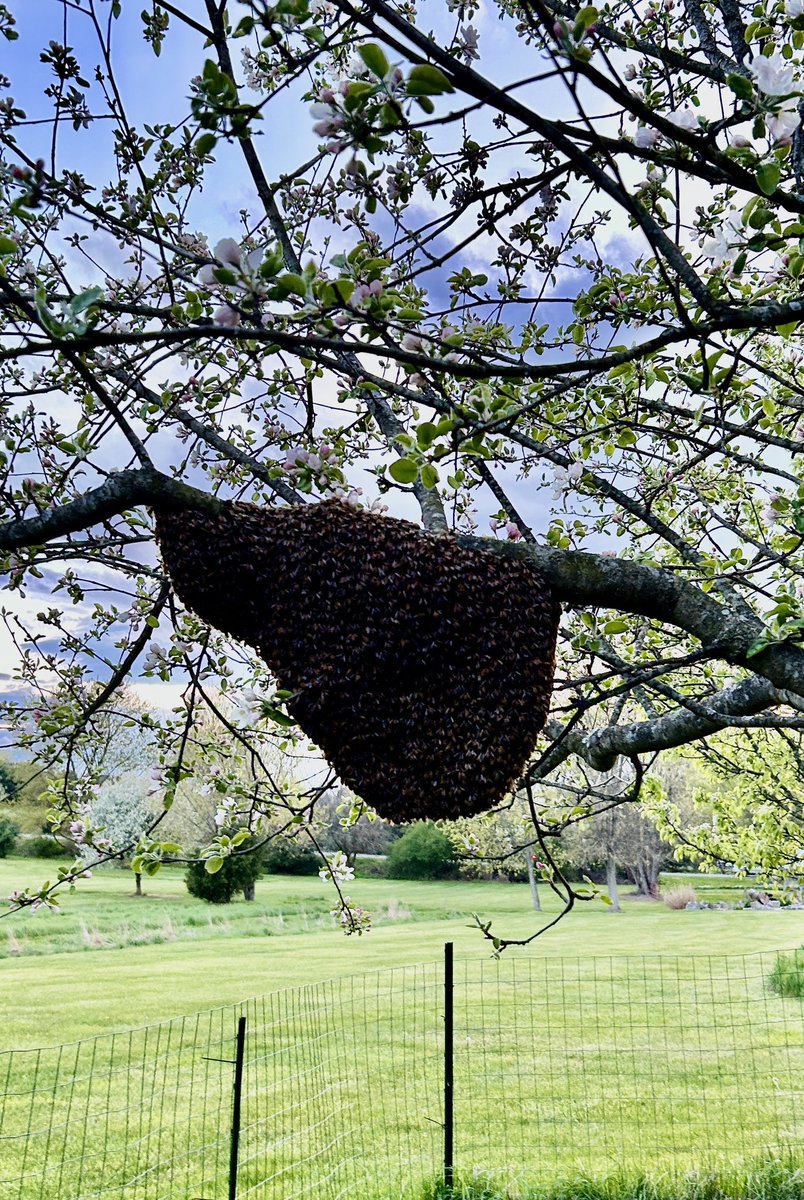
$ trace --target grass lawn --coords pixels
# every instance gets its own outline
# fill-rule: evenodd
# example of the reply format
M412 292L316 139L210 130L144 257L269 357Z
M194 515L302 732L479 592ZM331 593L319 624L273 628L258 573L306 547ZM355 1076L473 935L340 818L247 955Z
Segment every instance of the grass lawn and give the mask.
M358 880L348 886L353 901L375 912L377 927L365 938L346 938L333 926L330 891L316 878L271 877L258 882L256 902L212 907L187 895L180 872L169 869L145 884L147 895L136 899L129 874L103 871L64 898L62 913L19 914L0 921L1 1051L100 1037L60 1052L0 1055L0 1181L27 1175L14 1200L61 1200L119 1184L126 1199L226 1195L231 1069L235 1017L242 1010L248 1022L241 1191L267 1200L348 1195L370 1200L417 1194L438 1172L441 1152L444 940L456 945L455 1033L456 1163L461 1179L478 1169L495 1185L488 1195L531 1195L534 1182L554 1190L557 1179L603 1179L621 1171L665 1178L712 1163L736 1165L803 1147L804 1029L802 1000L773 995L766 984L776 950L804 944L804 911L672 911L659 902L627 901L619 915L597 901L584 906L534 945L495 962L470 917L476 911L506 936L530 933L537 921L526 885ZM0 894L51 871L53 865L13 859L0 862ZM695 880L700 898L718 899L743 889L727 879ZM4 1062L12 1095L2 1111ZM72 1166L54 1174L48 1164L68 1158ZM19 1167L19 1147L29 1145L24 1173ZM556 908L545 895L545 917Z
M488 958L491 947L470 924L475 911L506 936L527 936L538 924L526 885L452 881L428 883L366 879L349 884L351 900L373 911L376 927L364 938L344 937L329 914L334 894L316 877L271 876L257 882L256 901L213 906L188 895L180 869L166 867L156 878L144 881L145 897L134 897L132 875L116 868L100 872L63 897L61 912L18 913L0 918L0 1050L52 1044L228 1004L279 989L395 966L440 961L445 940L453 940L458 957ZM796 947L804 943L804 911L672 911L661 904L627 899L619 915L597 900L583 905L526 951L512 950L508 954L530 959L623 955L737 954ZM53 863L11 857L0 861L0 897L23 883L53 878ZM682 876L685 882L694 878L700 898L739 896L744 886L728 879ZM558 909L554 898L542 888L546 917Z

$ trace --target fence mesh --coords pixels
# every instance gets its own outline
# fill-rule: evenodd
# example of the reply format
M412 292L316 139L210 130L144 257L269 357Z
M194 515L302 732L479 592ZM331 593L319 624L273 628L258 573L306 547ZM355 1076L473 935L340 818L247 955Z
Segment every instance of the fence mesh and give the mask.
M82 1200L97 1196L133 1200L227 1200L237 1019L246 1017L237 1196L274 1200L360 1196L361 1200L413 1196L441 1174L443 1146L444 974L440 964L390 970L276 993L237 1006L55 1048L0 1053L0 1200ZM465 1179L478 1172L509 1186L546 1185L562 1178L647 1170L668 1174L727 1165L732 1168L775 1154L804 1163L804 1001L770 988L777 955L733 957L464 960L456 962L453 994L456 1176Z

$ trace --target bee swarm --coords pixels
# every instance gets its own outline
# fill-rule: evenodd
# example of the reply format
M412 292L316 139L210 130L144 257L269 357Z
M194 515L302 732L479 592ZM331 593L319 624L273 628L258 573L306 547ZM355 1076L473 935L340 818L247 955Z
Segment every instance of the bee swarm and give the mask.
M546 718L551 694L559 607L542 575L530 564L462 547L447 537L431 537L410 523L362 512L336 500L276 509L231 501L216 513L189 510L157 513L157 533L164 561L180 600L209 624L257 649L282 688L294 693L286 708L308 736L319 746L344 783L382 815L397 822L467 816L484 811L503 798L523 771Z

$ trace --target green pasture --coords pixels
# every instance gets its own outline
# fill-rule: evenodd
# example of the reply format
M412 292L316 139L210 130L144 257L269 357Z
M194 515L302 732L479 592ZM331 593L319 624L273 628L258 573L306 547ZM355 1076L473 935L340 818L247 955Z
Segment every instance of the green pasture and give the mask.
M131 873L116 869L103 870L63 897L61 910L0 916L0 1050L52 1044L228 1004L275 990L388 967L440 960L445 940L454 940L458 956L488 957L492 948L471 925L473 912L493 922L493 931L508 936L527 936L539 925L526 885L474 882L417 882L364 879L349 884L351 900L373 911L376 928L361 938L343 936L329 914L334 893L316 877L273 876L258 881L255 901L215 906L188 896L179 868L167 868L144 884L146 896L135 897ZM804 911L671 911L661 903L623 899L623 913L615 914L599 901L587 902L527 950L508 953L547 958L631 954L734 954L800 946L804 941ZM53 862L13 858L0 861L0 896L23 883L53 878ZM685 882L693 878L700 898L741 896L744 884L726 879L682 876ZM558 903L543 886L544 918L554 915Z
M316 877L273 876L258 880L255 901L213 906L188 895L180 868L167 868L144 884L146 895L136 898L130 872L107 868L62 897L61 912L24 912L0 917L0 1050L53 1044L229 1004L276 990L379 969L440 960L446 939L455 942L457 956L489 957L491 946L472 925L473 912L492 922L493 932L516 937L527 936L543 923L531 907L527 885L475 882L420 882L360 879L348 884L351 899L374 913L375 929L361 938L343 936L330 914L334 892ZM508 954L535 959L619 955L739 954L800 946L804 941L804 911L672 911L660 902L623 899L623 913L613 913L599 900L586 903L525 951L513 949ZM22 884L54 877L53 862L11 857L0 861L0 897ZM745 884L722 878L681 876L684 882L693 881L701 899L738 898ZM542 886L545 921L557 912L557 900Z
M375 930L361 938L345 938L329 914L333 895L318 878L275 877L258 881L256 900L215 907L188 896L178 869L167 869L134 895L132 876L117 870L101 871L64 898L62 912L22 913L0 919L0 1095L0 1198L62 1200L103 1190L133 1200L162 1196L225 1196L235 1019L247 1016L247 1038L241 1192L268 1200L351 1195L366 1200L421 1196L440 1168L443 1086L443 943L455 942L456 1167L472 1198L553 1196L559 1180L588 1182L589 1198L568 1188L567 1200L597 1200L601 1182L613 1177L677 1179L703 1168L740 1170L763 1158L801 1153L803 1139L804 1011L800 997L779 997L768 985L778 951L804 944L804 910L672 911L662 903L625 899L619 915L598 901L586 904L526 950L511 950L497 963L471 919L475 911L503 936L526 936L557 910L546 893L542 917L532 911L526 884L358 880L348 885L352 900L375 913ZM0 862L0 894L52 872L52 864L13 859ZM693 879L700 899L738 898L745 885L723 878Z

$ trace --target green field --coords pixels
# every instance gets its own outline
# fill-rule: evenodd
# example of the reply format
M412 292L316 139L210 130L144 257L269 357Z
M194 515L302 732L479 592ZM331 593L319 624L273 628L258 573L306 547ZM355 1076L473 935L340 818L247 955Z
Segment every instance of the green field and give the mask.
M528 935L537 925L526 885L452 881L428 883L366 879L349 884L351 899L374 912L376 928L363 938L345 938L329 915L334 893L317 878L275 876L258 881L256 901L214 906L188 896L180 869L167 868L145 884L146 896L135 898L131 873L115 869L100 872L63 897L61 912L18 913L0 918L0 1001L3 1013L0 1049L42 1046L233 1003L275 990L376 969L439 960L445 940L455 941L457 955L487 957L491 947L470 924L474 911L507 936ZM509 952L534 958L621 954L733 954L793 947L804 944L804 911L671 911L662 904L627 899L619 915L597 900L580 906L564 922L526 950ZM0 896L23 883L53 877L53 863L13 858L0 861ZM742 895L743 885L725 879L694 879L700 898L715 899ZM556 901L542 888L546 916L556 911ZM80 1004L73 1003L80 979Z
M358 880L348 886L353 901L374 911L377 927L364 938L344 938L329 915L332 894L317 878L270 877L258 882L256 902L214 907L189 897L178 870L168 869L134 897L131 876L116 870L101 872L64 899L62 913L20 913L1 920L0 1002L3 1015L1 1052L82 1040L64 1050L0 1055L9 1097L0 1116L0 1194L24 1200L64 1200L103 1189L127 1199L225 1196L231 1073L236 1016L248 1018L241 1191L264 1199L352 1196L367 1200L416 1195L438 1172L441 1152L444 941L456 945L455 1042L457 1169L464 1180L476 1172L524 1197L535 1182L554 1191L560 1179L601 1180L623 1172L667 1180L700 1167L732 1167L803 1150L804 1019L801 999L779 998L767 986L776 951L804 944L804 911L672 911L661 903L627 900L620 915L598 902L585 905L526 951L512 950L497 964L470 919L475 911L506 936L529 933L538 921L524 884ZM53 865L13 859L0 862L0 894L51 871ZM743 885L715 878L694 880L701 899L738 898ZM545 918L556 910L545 895Z

